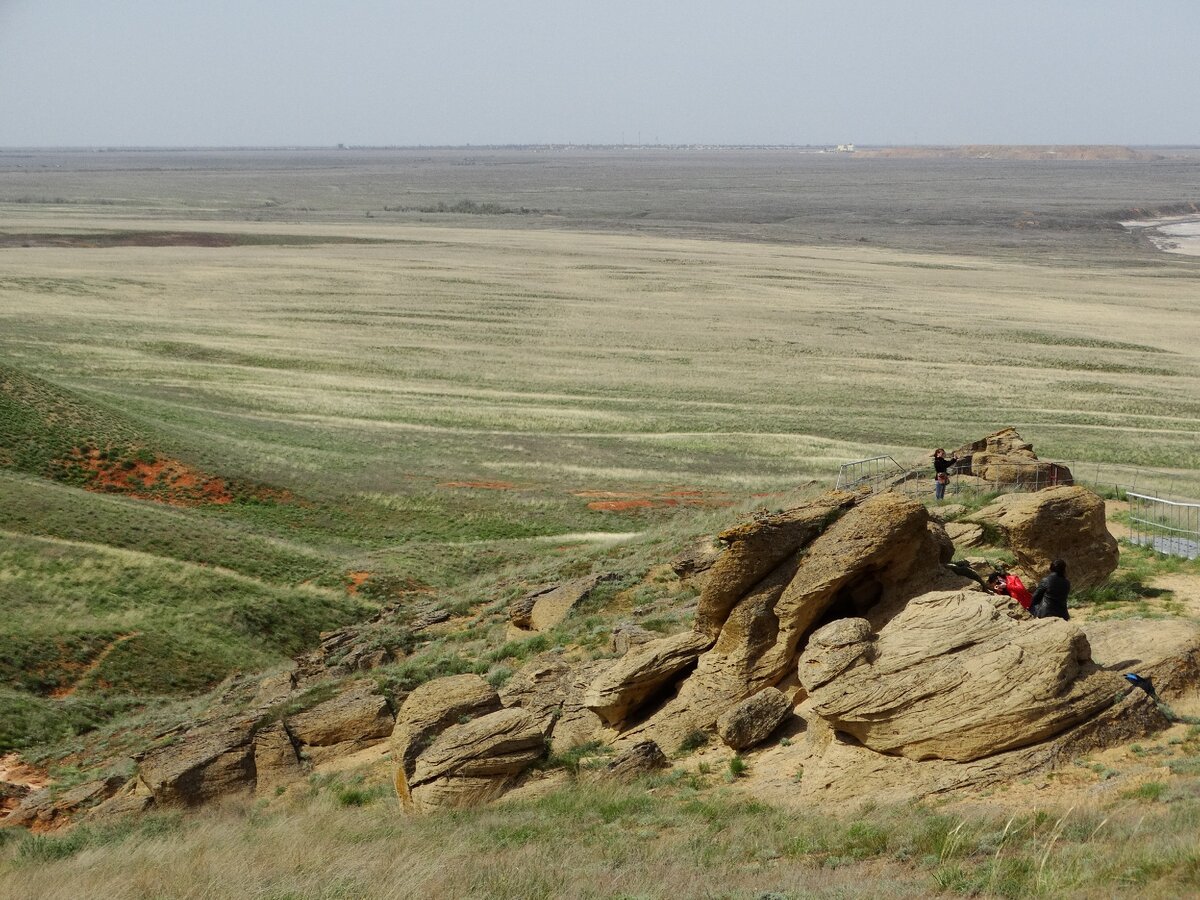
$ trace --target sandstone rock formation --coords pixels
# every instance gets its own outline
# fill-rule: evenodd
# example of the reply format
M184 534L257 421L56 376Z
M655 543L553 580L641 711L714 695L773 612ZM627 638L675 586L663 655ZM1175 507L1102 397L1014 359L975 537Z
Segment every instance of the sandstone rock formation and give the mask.
M696 669L681 685L676 696L623 737L654 740L672 750L696 728L710 728L723 713L740 701L778 682L794 667L801 642L834 608L843 615L854 615L903 597L938 574L948 541L920 503L894 492L875 495L832 493L785 513L757 518L720 535L729 546L710 572L697 607L696 631L717 637L713 647L700 656Z
M1091 660L1087 638L1078 627L1059 620L1014 621L998 611L985 595L975 592L937 592L915 598L874 637L852 645L831 648L838 667L856 650L862 648L851 665L823 684L813 686L801 711L804 716L815 716L874 751L919 760L938 759L970 761L1045 740L1112 704L1125 690L1119 678L1098 668ZM811 644L805 655L822 653Z
M952 522L945 526L946 533L956 548L960 549L969 549L982 546L986 543L983 527L976 523L968 522Z
M593 710L609 723L616 724L623 720L671 679L695 661L699 655L713 643L712 637L694 632L684 632L677 635L646 643L628 654L615 665L607 669L593 681L583 696L583 704Z
M960 459L955 471L991 482L1006 485L1019 485L1032 490L1073 484L1072 474L1066 466L1038 459L1030 443L1024 440L1014 428L1007 428L962 446L947 455Z
M538 589L528 594L510 606L510 621L517 628L539 632L549 630L564 620L574 607L588 598L597 586L614 578L610 573L577 579L556 587Z
M724 743L735 750L746 749L767 739L792 710L792 703L784 693L774 687L767 687L728 710L717 721L715 730Z
M652 741L645 741L636 744L624 751L608 764L603 771L604 777L626 782L660 769L669 768L670 763L657 744Z
M545 743L542 728L534 716L522 709L500 709L468 722L448 727L418 756L411 777L405 778L407 791L402 796L416 811L427 811L435 808L468 806L493 799L502 793L514 778L544 755Z
M1067 560L1069 577L1075 590L1101 584L1116 569L1119 555L1117 542L1107 529L1103 499L1082 486L1063 486L1033 493L1005 494L971 516L970 521L994 525L1001 530L1021 569L1033 579L1046 575L1050 563L1056 558Z
M393 732L394 720L386 699L378 693L378 686L371 682L359 682L336 696L288 718L286 724L288 732L297 743L302 746L310 759L318 760L334 755L341 755L384 740Z
M394 729L391 736L392 757L397 766L396 785L401 798L408 798L407 781L415 770L417 757L443 730L463 720L478 717L500 709L501 703L496 691L478 675L464 674L436 679L419 686L411 692L397 713Z

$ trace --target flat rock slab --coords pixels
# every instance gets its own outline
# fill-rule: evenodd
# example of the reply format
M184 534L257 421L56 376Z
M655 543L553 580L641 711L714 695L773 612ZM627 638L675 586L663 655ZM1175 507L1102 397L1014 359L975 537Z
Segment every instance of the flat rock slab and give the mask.
M603 574L584 577L537 595L528 615L529 628L538 632L547 631L562 622L570 613L574 607L588 598L597 586L616 577L612 574Z
M1179 693L1200 684L1200 625L1189 619L1173 618L1169 619L1117 619L1087 623L1082 626L1092 648L1092 657L1099 666L1118 675L1132 673L1151 678L1158 693L1168 695Z

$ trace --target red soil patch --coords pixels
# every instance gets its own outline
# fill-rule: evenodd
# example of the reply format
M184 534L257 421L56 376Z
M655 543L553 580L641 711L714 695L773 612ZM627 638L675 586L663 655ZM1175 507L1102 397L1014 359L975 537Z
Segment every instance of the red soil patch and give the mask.
M622 492L591 490L573 492L574 496L590 500L586 506L590 509L601 511L621 512L638 509L668 508L680 506L712 508L729 506L733 503L724 492L712 492L687 488L675 488L664 491L656 492Z
M122 643L136 637L140 636L141 632L135 631L118 636L102 649L92 661L85 666L81 668L79 676L73 684L59 687L50 692L49 696L56 699L64 699L73 695L83 684L89 676L97 670L108 656ZM104 688L111 687L107 683L97 680L97 687Z
M504 481L450 481L441 483L437 486L447 488L462 488L496 490L512 490L516 489L516 484Z
M0 813L6 813L17 807L25 790L31 793L46 787L51 781L45 770L23 761L17 753L0 755L0 782L19 787L21 791L0 791Z
M356 571L347 573L347 585L346 590L349 595L356 595L359 589L371 576L370 571Z
M258 485L231 482L224 478L203 472L180 461L136 448L113 449L76 448L65 458L56 463L57 475L65 480L82 484L85 489L95 492L116 493L176 506L226 505L238 497L263 501L290 502L294 499L290 492Z
M626 500L593 501L586 505L590 509L604 511L625 511L635 509L655 508L661 506L673 506L678 505L676 501L657 501L649 499L634 499Z

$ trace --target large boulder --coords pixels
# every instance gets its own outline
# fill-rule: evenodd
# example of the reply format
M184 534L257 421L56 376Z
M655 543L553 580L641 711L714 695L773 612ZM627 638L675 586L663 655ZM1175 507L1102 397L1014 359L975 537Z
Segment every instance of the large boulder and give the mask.
M855 505L856 495L832 493L814 502L777 514L760 516L722 532L717 538L726 549L711 567L699 600L696 617L696 630L716 637L734 607L746 594L799 549L812 541L843 511Z
M469 806L496 798L525 770L544 755L546 747L541 725L533 715L523 710L513 708L499 710L468 722L448 727L418 757L411 777L407 782L407 800L416 811L427 811L435 808Z
M601 583L613 580L616 576L610 573L583 577L549 589L539 588L513 603L509 611L510 620L515 628L540 632L547 631L562 622L577 605L587 600Z
M733 707L717 720L716 729L718 735L726 745L735 750L746 749L767 739L779 726L792 709L792 703L783 692L774 687L767 687Z
M499 710L502 705L496 691L478 675L464 674L435 679L419 686L410 693L398 711L391 740L392 757L397 766L396 781L397 793L406 804L411 802L408 789L408 780L415 770L417 758L441 732L452 725Z
M593 710L608 722L614 724L623 720L675 676L695 662L699 655L713 643L713 638L693 631L689 631L647 643L632 651L593 681L583 696L583 704Z
M963 474L972 475L985 481L1003 485L1020 486L1028 491L1073 484L1072 474L1066 466L1039 459L1029 442L1025 441L1016 430L1009 427L958 448L948 455L960 459L954 470Z
M368 681L353 684L338 695L286 719L287 730L308 758L318 762L336 756L344 755L383 741L393 732L394 719L387 701L379 692L378 684Z
M670 768L670 763L657 744L652 741L643 741L632 746L613 759L602 771L603 777L618 781L627 782L661 769Z
M506 682L500 690L501 701L505 707L519 707L533 714L548 737L552 736L555 748L561 751L604 738L608 730L600 716L583 703L584 694L596 678L610 663L606 661L567 663L558 653L548 652L532 659Z
M254 751L253 738L258 722L253 716L224 720L192 729L174 742L152 748L136 756L139 777L152 794L157 806L196 805L235 793L252 790L255 783Z
M822 684L814 684L801 714L818 717L834 730L848 734L873 751L921 760L939 759L967 762L1043 741L1107 708L1126 689L1119 677L1093 664L1086 636L1077 626L1055 619L1018 622L1001 613L985 594L974 592L935 592L912 599L875 637L862 640L858 662ZM853 645L833 648L843 660Z
M1068 576L1076 590L1103 583L1117 567L1119 554L1117 540L1107 531L1104 502L1098 495L1081 486L1063 486L1033 493L1019 493L1003 495L970 517L970 521L994 526L1002 532L1021 569L1034 579L1047 573L1050 563L1057 558L1066 559Z

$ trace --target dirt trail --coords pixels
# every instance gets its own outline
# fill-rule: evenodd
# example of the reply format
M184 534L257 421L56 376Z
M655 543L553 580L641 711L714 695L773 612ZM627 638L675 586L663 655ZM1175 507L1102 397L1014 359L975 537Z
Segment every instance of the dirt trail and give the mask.
M134 631L117 637L106 646L100 652L81 672L79 676L73 684L67 687L58 688L49 695L55 699L65 699L71 697L103 663L112 652L121 644L142 634L140 631Z

